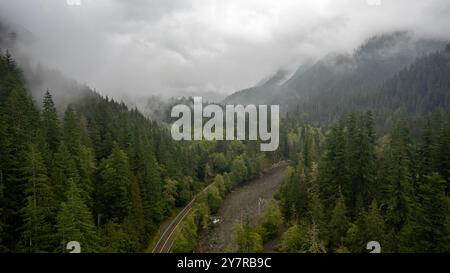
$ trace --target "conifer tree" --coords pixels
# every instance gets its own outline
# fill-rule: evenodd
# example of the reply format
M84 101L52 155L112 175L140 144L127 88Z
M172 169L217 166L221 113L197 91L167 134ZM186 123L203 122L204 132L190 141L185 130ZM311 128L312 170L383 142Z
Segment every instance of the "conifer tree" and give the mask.
M1 175L3 191L3 199L0 205L3 209L1 217L3 222L4 235L3 242L3 246L8 249L15 249L17 244L21 240L20 228L23 224L20 212L22 208L25 195L23 190L26 184L23 173L22 167L27 144L34 141L37 134L38 119L39 115L26 91L23 86L16 86L9 94L4 104L1 116L5 135L2 140L2 165Z
M143 204L141 196L141 192L137 178L133 175L130 180L131 209L129 214L125 220L124 224L125 226L124 230L128 233L131 242L130 243L131 247L130 251L135 252L141 251L146 241L145 234L145 224Z
M111 155L100 163L100 172L101 180L97 185L98 207L103 221L114 219L120 223L128 215L131 204L130 195L130 170L127 155L119 148L117 144L114 145Z
M25 206L22 210L24 220L23 231L22 235L24 240L23 245L27 252L31 252L52 251L52 234L54 234L53 225L56 214L56 205L49 179L48 179L45 165L42 156L37 147L33 144L29 144L25 157L23 171L27 183L25 191L26 197L25 202Z
M414 246L414 251L421 252L446 252L450 251L450 242L449 209L449 200L445 193L445 181L438 173L434 173L429 176L425 177L423 182L419 185L418 194L417 210L414 218L413 235L410 239Z
M80 179L80 188L83 197L88 207L92 208L93 204L93 200L94 186L93 180L96 168L96 163L95 156L93 150L89 148L82 144L79 151L79 162L78 166Z
M336 203L331 215L329 226L330 232L330 243L333 248L336 248L343 245L343 238L347 231L349 223L347 213L347 209L345 203L345 199L342 193L340 191L339 197L336 201Z
M70 241L77 241L80 243L82 252L95 252L98 248L97 246L98 242L97 231L93 221L92 215L82 198L80 190L76 184L72 179L69 179L68 184L68 189L65 194L66 201L62 202L57 217L57 235L60 241L60 247L55 250L59 252L65 252L66 245Z
M386 225L384 220L381 214L379 206L375 199L371 204L368 212L365 216L363 220L364 220L363 226L364 228L361 234L363 235L363 242L378 241L382 245L384 245L386 234Z
M450 195L450 153L447 151L450 151L450 120L448 120L443 126L439 134L437 145L437 155L436 161L437 169L440 175L445 179L446 183L446 193Z
M324 241L327 239L328 231L324 209L324 207L322 201L318 192L314 190L312 190L310 194L310 201L308 205L309 222L315 225L317 229L319 238Z
M78 160L79 152L81 145L81 134L82 134L78 116L73 107L69 105L66 110L64 114L63 130L64 136L64 140L70 152L75 159Z
M146 225L149 230L155 229L155 224L162 220L163 216L163 210L160 209L163 207L163 203L162 196L163 188L160 169L159 165L151 149L150 150L146 150L146 154L142 157L144 165L138 172L140 180L142 184L143 200L144 210L146 221Z
M42 118L42 132L46 141L47 146L49 151L53 154L57 151L62 137L60 124L58 118L57 112L53 101L52 96L48 89L45 93L43 101Z
M435 160L434 156L435 150L435 142L433 130L432 125L430 120L428 119L426 122L424 127L422 131L422 137L421 142L418 153L419 155L419 161L418 172L421 177L429 175L435 170Z
M5 144L6 138L6 133L5 128L3 124L3 119L1 111L0 114L0 252L5 252L6 248L3 244L3 239L5 235L3 233L5 226L4 220L3 220L5 200L4 189L4 173L6 158L6 148L5 150L6 142Z
M293 202L298 219L303 220L307 215L309 198L308 193L308 184L307 177L305 174L305 170L301 166L294 176L292 181L293 185L290 190L292 191Z
M315 223L311 224L308 230L308 243L309 247L308 252L311 253L325 253L326 251L325 244L324 246L323 240L322 242L320 238L318 228Z
M387 220L390 230L390 236L388 240L392 251L395 251L402 247L402 243L404 235L409 233L410 223L413 211L414 197L414 190L412 184L411 169L409 132L404 123L399 123L391 134L391 138L388 150L389 157L387 160L388 170L383 176L387 184L389 196L387 216Z
M57 199L61 201L64 200L64 194L67 189L68 180L71 179L76 183L80 182L79 181L79 174L77 168L76 163L73 157L67 147L64 141L62 141L59 146L58 150L54 156L52 163L51 178L55 188L55 192Z
M325 150L324 154L319 166L319 171L318 180L319 180L321 196L327 209L333 207L338 197L337 194L340 188L345 193L350 192L348 180L346 159L345 142L343 131L343 124L338 124L332 128L327 138Z

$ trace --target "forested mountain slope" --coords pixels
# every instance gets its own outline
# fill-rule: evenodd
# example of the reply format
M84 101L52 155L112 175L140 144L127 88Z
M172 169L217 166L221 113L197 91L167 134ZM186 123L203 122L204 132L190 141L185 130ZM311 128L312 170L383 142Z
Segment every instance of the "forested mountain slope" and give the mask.
M174 142L167 127L149 120L135 109L130 110L125 104L103 97L86 87L83 97L65 108L62 115L57 113L51 92L47 91L42 99L42 106L32 98L21 70L10 54L0 55L0 252L64 252L68 241L80 241L83 252L128 252L143 251L158 228L161 221L172 213L174 209L188 203L194 194L211 182L218 173L224 176L223 187L230 188L234 185L258 175L262 168L270 162L270 154L260 154L257 143L245 144L237 141L229 142ZM209 200L216 202L223 197L214 195L218 190L213 186L207 194L215 196ZM207 206L202 212L210 214Z
M402 119L397 119L385 134L377 134L374 129L374 121L371 112L361 114L353 113L344 116L328 130L322 142L322 132L308 125L295 125L287 129L289 137L288 147L292 165L287 171L278 198L282 215L289 228L284 234L280 247L281 252L367 252L366 246L369 241L376 241L380 243L382 252L416 252L420 253L441 252L448 252L450 243L450 205L448 195L450 191L450 120L448 115L444 116L444 123L435 118L429 118L422 128L416 125L410 126ZM418 131L419 137L413 138L411 132L413 128ZM258 232L258 226L251 231Z
M265 104L280 104L282 111L298 117L307 119L315 122L330 123L337 120L327 115L319 116L310 112L326 112L328 106L332 104L339 104L349 98L354 98L377 92L382 84L403 69L415 62L418 57L441 50L445 47L445 43L441 41L418 39L413 38L410 33L402 32L374 36L362 45L352 54L329 54L314 64L306 64L300 67L292 77L277 88L269 99L264 94ZM239 99L242 92L238 92L230 96L236 103L261 103L257 92L252 92L257 101L253 102L250 99Z
M289 114L290 118L324 125L334 123L344 114L354 111L372 111L374 115L377 129L385 131L392 125L393 120L402 117L407 117L409 121L420 127L426 118L434 114L440 115L447 113L450 105L449 97L450 93L450 47L446 46L439 51L423 56L379 86L375 91L348 96L334 97L318 97L307 102L298 104L296 111Z

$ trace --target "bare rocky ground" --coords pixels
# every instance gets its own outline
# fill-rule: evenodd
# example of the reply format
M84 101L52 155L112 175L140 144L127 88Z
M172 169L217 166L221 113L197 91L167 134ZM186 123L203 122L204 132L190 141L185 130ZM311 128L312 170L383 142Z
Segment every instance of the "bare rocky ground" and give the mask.
M232 191L225 200L221 208L216 216L221 220L208 230L200 232L196 252L206 253L209 252L225 252L230 246L233 240L233 232L236 221L248 221L252 224L256 222L260 214L263 210L267 200L271 199L281 185L283 174L287 164L283 163L278 166L273 168L261 177L248 182ZM266 252L271 252L271 249L264 248Z

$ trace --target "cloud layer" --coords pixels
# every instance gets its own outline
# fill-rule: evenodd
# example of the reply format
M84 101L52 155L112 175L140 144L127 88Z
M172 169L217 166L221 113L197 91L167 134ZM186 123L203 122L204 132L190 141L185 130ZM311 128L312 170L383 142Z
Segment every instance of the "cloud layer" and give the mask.
M378 0L271 0L81 0L81 6L69 6L65 0L2 0L0 4L0 19L31 32L34 39L22 47L35 61L60 70L68 76L96 88L105 94L143 96L155 94L178 95L184 93L216 92L226 94L252 85L280 68L293 69L305 60L318 58L331 51L350 51L370 36L384 32L402 30L412 30L419 36L444 37L450 26L450 2L446 0L380 0L382 5L368 5Z

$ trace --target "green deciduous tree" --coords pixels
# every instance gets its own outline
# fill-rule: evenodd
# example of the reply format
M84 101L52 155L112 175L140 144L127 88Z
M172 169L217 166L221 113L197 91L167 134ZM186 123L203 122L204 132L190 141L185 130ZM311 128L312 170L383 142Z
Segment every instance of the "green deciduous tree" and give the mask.
M216 185L212 185L208 188L207 193L207 199L208 205L212 214L217 213L217 212L221 205L223 201L221 197L220 193Z
M246 180L247 179L248 171L246 166L245 161L242 156L238 156L232 161L231 170L231 174L233 178L234 185L236 185Z
M294 253L300 252L304 252L304 246L306 243L307 239L307 235L304 230L302 230L300 226L296 224L292 226L283 234L283 239L281 244L281 248L283 252Z
M234 233L237 247L236 252L241 253L257 253L263 251L263 242L261 236L255 231L250 227L248 223L241 224L240 222L235 225L235 229Z
M277 204L274 200L270 200L267 205L267 206L264 211L261 220L261 225L264 230L263 238L263 242L274 238L278 232L280 228L283 223L283 219L282 214Z
M183 226L181 228L178 232L176 237L171 251L174 253L188 253L192 252L195 248L197 243L197 227L193 216L189 215L183 222Z

